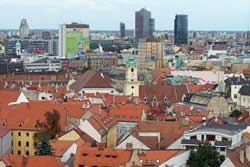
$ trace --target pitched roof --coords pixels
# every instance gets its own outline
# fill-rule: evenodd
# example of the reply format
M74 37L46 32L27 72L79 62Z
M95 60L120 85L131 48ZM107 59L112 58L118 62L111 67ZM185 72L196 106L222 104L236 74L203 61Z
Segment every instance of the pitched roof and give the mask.
M59 125L62 131L63 131L66 125L66 112L62 104L55 103L50 101L33 101L35 102L24 103L8 106L8 107L3 110L5 111L0 112L0 125L2 126L3 122L7 123L4 127L11 129L30 130L41 130L44 128L39 126L40 123L44 123L46 122L45 113L48 112L52 112L53 110L57 110L60 114L60 116Z
M247 154L244 154L244 163L245 164L241 163L240 158L240 152L242 149L245 153L246 149L246 147L250 145L250 142L248 142L241 145L241 146L234 149L235 150L229 150L228 148L227 152L227 156L236 167L249 167L250 165L250 161L247 160L245 156Z
M40 167L44 167L50 165L48 166L59 167L66 167L66 165L58 161L55 157L49 156L26 156L28 157L20 156L2 156L4 157L0 157L0 162L1 160L8 166L15 166L19 167L23 166L28 167L35 167L33 166Z
M78 167L80 166L78 165L91 166L105 166L116 167L120 165L121 164L129 162L131 158L132 152L132 151L125 150L109 149L110 148L100 149L91 147L81 146L83 147L78 147L76 156L75 165L73 166Z
M240 88L239 93L242 95L250 96L250 85L244 85Z
M158 165L162 164L167 161L174 157L175 156L180 154L186 151L184 150L150 150L148 151L144 151L140 154L138 155L140 160L141 162L142 160L142 166Z
M112 88L111 82L110 78L106 75L100 72L96 71L89 70L81 75L79 77L69 88L76 92L80 91L83 88Z
M53 140L50 142L53 149L54 155L57 157L62 157L67 150L72 146L73 143L74 145L74 141L69 141L57 140Z
M185 131L191 129L189 128L194 128L200 125L199 123L190 122L188 126L185 126L181 125L181 121L177 122L169 121L171 122L141 122L137 124L137 125L132 131L133 136L140 140L141 138L145 137L138 134L141 132L150 132L148 133L156 132L160 133L160 145L159 145L161 149L165 149L173 143L182 136ZM150 146L155 145L155 141L154 143L150 143L153 141L147 140L141 140L142 141L146 141L144 144L148 146Z
M118 104L111 106L109 110L109 115L113 118L111 119L115 121L128 122L140 122L142 120L142 116L143 108L142 108L138 105L132 103L129 103L125 104Z
M174 103L181 102L184 95L188 93L187 88L185 85L141 85L139 88L139 97L143 100L144 96L145 98L146 96L149 101L156 97L158 102L159 101L161 100L163 101L165 97L172 103Z

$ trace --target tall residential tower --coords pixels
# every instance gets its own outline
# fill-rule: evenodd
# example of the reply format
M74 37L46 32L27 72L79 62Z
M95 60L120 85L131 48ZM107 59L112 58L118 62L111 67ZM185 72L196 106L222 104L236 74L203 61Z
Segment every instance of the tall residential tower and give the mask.
M141 10L137 11L136 10L135 17L135 38L138 39L142 39L151 38L155 29L155 21L152 17L151 19L151 12L146 10L147 9L142 8Z
M125 23L122 23L121 21L120 26L120 37L123 38L125 37L125 30L126 32L125 27Z
M174 41L175 45L184 45L188 44L188 16L186 15L176 15L174 25Z
M29 27L26 19L23 19L22 18L21 23L19 27L19 34L20 38L25 38L29 36Z

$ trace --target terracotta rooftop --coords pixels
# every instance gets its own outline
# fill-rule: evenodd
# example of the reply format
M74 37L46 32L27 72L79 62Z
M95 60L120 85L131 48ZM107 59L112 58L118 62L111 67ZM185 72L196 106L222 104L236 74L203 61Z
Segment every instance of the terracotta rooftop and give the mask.
M69 141L57 140L53 140L50 142L53 150L53 152L56 157L62 157L67 150L72 146L73 143L74 145L74 141Z
M22 167L22 166L29 167L45 167L49 165L49 166L58 167L66 167L66 165L58 161L55 157L49 156L26 156L28 157L20 156L2 156L4 157L0 157L0 162L3 161L7 166L11 166Z
M241 146L234 149L235 150L229 150L228 148L227 152L227 156L236 167L249 167L250 165L250 160L249 162L246 158L246 147L249 146L250 146L250 142L248 142L241 145ZM243 150L244 152L244 165L240 160L240 151Z
M118 150L105 148L105 149L92 148L83 146L84 147L78 147L77 151L76 158L74 166L77 167L79 167L79 165L90 166L101 166L118 167L119 165L130 161L131 155L132 155L132 151L124 150Z
M184 150L154 150L150 150L148 151L143 151L139 156L140 161L142 161L142 166L144 167L152 165L158 165L162 164L167 161L171 159L173 157L186 151Z
M44 123L46 122L45 115L46 112L52 112L53 110L57 110L60 114L60 118L59 125L62 131L64 129L66 125L66 112L63 106L63 105L56 103L48 101L37 101L35 102L23 103L9 106L3 110L0 114L0 125L7 128L12 129L33 130L42 130L43 128L39 126L40 123Z
M69 88L76 92L80 91L83 88L112 88L111 82L110 78L106 75L102 73L97 71L92 71L90 70L81 75L79 77Z

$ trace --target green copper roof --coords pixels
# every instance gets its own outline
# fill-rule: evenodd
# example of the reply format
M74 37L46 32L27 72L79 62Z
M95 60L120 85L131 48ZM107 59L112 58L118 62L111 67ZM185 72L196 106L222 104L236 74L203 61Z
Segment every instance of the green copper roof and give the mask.
M21 44L18 40L16 43L16 48L21 48Z
M136 65L136 61L133 55L130 55L127 61L127 67L135 67Z

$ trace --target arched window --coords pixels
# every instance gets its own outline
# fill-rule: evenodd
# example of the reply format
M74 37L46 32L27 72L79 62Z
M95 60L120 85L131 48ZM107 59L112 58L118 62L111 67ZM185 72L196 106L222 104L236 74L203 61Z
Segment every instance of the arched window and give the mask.
M157 97L155 95L153 98L153 102L157 102Z
M131 72L134 72L134 68L131 68Z
M146 95L143 99L143 100L146 105L148 101Z

